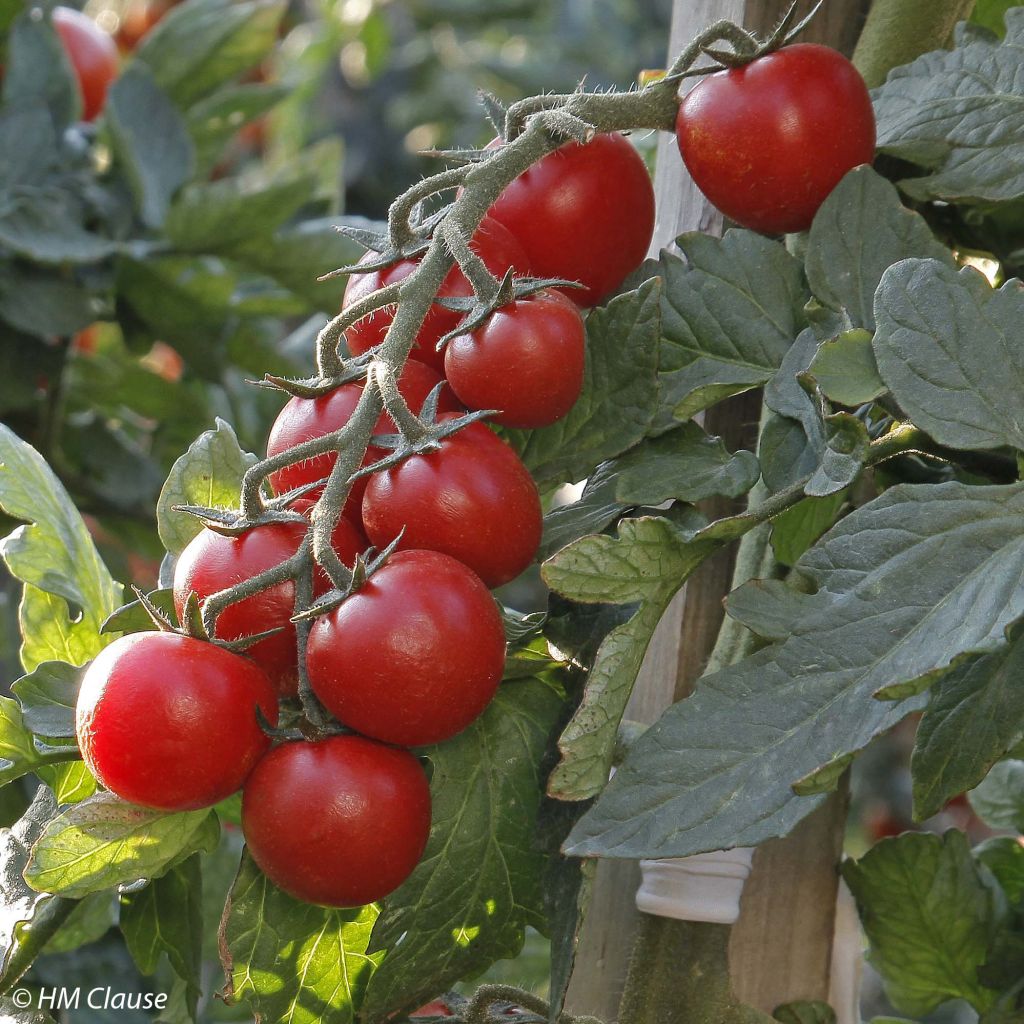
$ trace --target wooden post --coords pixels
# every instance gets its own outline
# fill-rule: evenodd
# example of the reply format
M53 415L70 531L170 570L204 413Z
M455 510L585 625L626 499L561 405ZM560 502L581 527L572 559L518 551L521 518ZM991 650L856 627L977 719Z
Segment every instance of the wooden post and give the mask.
M837 881L836 869L846 805L838 799L829 802L788 838L767 843L755 854L754 869L744 891L741 919L734 928L730 948L732 983L739 998L766 1011L790 999L828 999ZM727 552L704 564L666 611L643 666L625 717L650 724L673 702L688 695L707 661L723 617L721 600L728 591L732 567ZM634 862L604 861L598 865L590 911L585 923L566 1005L570 1013L591 1014L609 1022L616 1018L639 917L634 903L640 872ZM666 133L659 139L656 180L658 215L652 255L685 231L721 233L724 223L687 176L672 136ZM789 0L675 0L668 52L670 59L706 25L725 18L761 33L772 29L789 6ZM802 39L828 44L850 54L863 23L865 0L828 0ZM733 446L754 444L759 410L758 396L743 396L710 409L704 425ZM732 511L727 502L711 502L705 511L716 516Z

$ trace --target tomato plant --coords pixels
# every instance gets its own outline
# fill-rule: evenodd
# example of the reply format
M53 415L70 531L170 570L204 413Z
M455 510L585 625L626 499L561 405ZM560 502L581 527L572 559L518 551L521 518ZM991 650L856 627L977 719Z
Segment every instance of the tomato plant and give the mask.
M109 87L118 74L118 56L116 46L112 38L84 14L74 9L65 7L55 7L52 14L53 25L65 48L76 77L82 100L82 118L86 121L93 121L103 109Z
M259 668L239 656L190 638L169 633L143 633L123 637L105 649L84 674L77 709L76 729L79 746L89 770L111 791L131 803L172 812L208 807L237 792L271 742L257 723L257 707L271 724L277 721L277 700L269 680Z
M470 409L499 411L492 421L508 427L532 428L548 426L566 417L582 390L585 364L585 334L583 321L575 306L555 290L540 292L496 311L485 324L471 333L455 336L444 350L445 375L459 399Z
M477 422L441 441L439 450L412 456L394 467L370 476L363 499L362 516L368 538L380 548L398 539L400 548L437 550L457 558L474 571L491 588L517 577L532 562L541 539L542 513L537 487L515 452L484 425ZM440 416L441 422L450 421L457 413Z
M397 553L355 595L315 623L309 638L307 661L313 691L338 720L363 734L385 742L412 747L436 743L455 735L477 718L490 701L502 677L505 641L499 613L485 586L470 570L450 556L432 551L408 550Z
M316 742L292 742L279 745L259 762L245 786L242 808L242 823L246 841L255 861L277 885L300 900L329 906L360 907L388 895L409 875L423 853L430 827L430 797L427 779L417 760L411 754L356 736L335 736ZM307 827L294 828L292 822L307 821Z
M818 209L846 173L856 166L873 162L875 147L875 118L867 88L853 64L833 49L815 44L793 44L737 67L719 72L698 83L681 102L676 124L677 144L691 176L711 202L729 218L744 226L767 233L797 232L809 228Z
M29 362L50 402L39 448L0 427L5 617L22 671L0 704L0 1015L35 1024L40 1008L17 1006L13 992L44 989L57 951L109 943L124 974L173 995L175 1019L210 1020L231 1012L269 1021L398 1022L436 1000L464 1024L506 1017L570 1022L574 962L613 984L613 967L588 963L581 925L604 904L594 858L641 861L643 914L617 1020L754 1020L729 987L747 965L729 961L739 893L708 922L707 864L725 853L737 889L753 849L815 819L835 842L803 900L763 931L785 953L783 937L835 916L840 875L850 889L891 1011L920 1019L958 1000L989 1024L1019 1016L1022 846L1021 541L1024 362L1020 349L1023 176L1012 129L1021 97L1024 10L1009 11L1000 36L980 22L958 29L954 44L900 66L870 96L877 150L841 169L826 146L796 198L722 176L755 209L788 218L801 202L805 232L779 241L776 223L684 235L645 261L652 220L630 135L660 132L659 159L674 161L675 128L693 98L754 81L803 53L788 19L768 38L716 22L641 88L540 94L509 105L483 99L503 144L459 152L393 202L386 224L346 217L328 267L305 262L318 186L267 185L253 207L242 184L163 177L176 131L211 175L223 147L204 148L197 123L218 122L243 82L282 14L267 3L188 0L165 15L112 86L96 129L82 129L63 58L27 73L26 55L61 52L48 21L15 15L6 31L2 131L36 117L60 146L0 186L0 315L22 318L52 361ZM85 495L80 464L98 443L73 395L119 371L142 416L104 403L103 420L152 441L163 402L187 402L197 351L182 328L159 349L142 315L182 308L201 325L204 302L235 310L204 343L229 345L260 374L265 415L236 414L223 364L208 367L221 411L245 423L174 437L176 457L152 487L160 548L132 553L146 586L127 591L95 543L133 525L92 502L79 509L46 457ZM283 344L305 362L286 368L235 326L305 317L298 293L320 273L326 314ZM480 223L537 180L549 181L505 234L526 249L528 268L483 259ZM503 984L494 966L530 944L547 968L546 997ZM124 284L167 259L200 288L130 300ZM693 691L646 728L629 719L653 679L664 693ZM446 380L421 360L425 322L443 313ZM777 1009L778 1018L828 1024L851 1008L804 1002ZM724 143L739 169L775 152L737 130ZM263 257L288 230L298 231L280 289ZM839 858L848 770L863 821ZM215 932L229 1008L211 1005L208 963ZM51 333L33 318L84 296L84 308ZM595 291L572 305L548 274L580 279ZM888 797L866 774L886 734ZM838 937L815 948L821 961L856 957ZM716 569L734 562L721 630ZM366 323L389 325L363 353L351 341ZM696 910L684 884L657 891L671 877L702 879ZM539 240L565 262L551 270L532 251ZM117 494L136 485L138 461L126 461ZM789 873L770 876L774 898L798 884ZM818 94L805 84L789 105L805 112ZM47 219L33 180L67 217ZM142 340L138 364L110 358ZM559 209L558 182L580 201ZM241 230L242 208L267 229ZM68 395L76 431L60 430ZM706 429L720 416L730 442ZM342 306L341 277L358 278Z

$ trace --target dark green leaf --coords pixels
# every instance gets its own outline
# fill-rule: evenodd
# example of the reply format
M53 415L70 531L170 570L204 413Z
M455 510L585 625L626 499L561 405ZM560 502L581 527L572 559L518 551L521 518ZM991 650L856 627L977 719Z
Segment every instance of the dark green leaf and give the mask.
M244 473L257 460L254 455L243 452L230 425L218 418L216 428L203 433L175 463L161 492L157 507L157 520L161 541L171 554L179 554L193 537L203 529L200 521L187 513L173 511L174 505L196 505L208 508L237 507L240 484Z
M83 670L64 662L45 662L12 684L12 691L21 706L24 723L28 729L40 736L58 738L75 736L75 708Z
M43 947L46 955L70 952L101 938L117 923L117 898L113 892L99 892L79 901L53 938Z
M32 890L21 875L28 861L30 850L49 822L57 813L57 806L52 794L46 787L40 786L31 804L21 819L11 829L0 829L0 979L3 979L10 956L17 944L20 924L30 921L38 909L53 897Z
M1020 101L1019 77L1024 39L1024 11L1016 9L1006 13L1007 39L998 45L972 37L952 51L937 50L890 72L887 82L873 93L878 132L877 144L881 151L927 168L934 173L901 181L901 189L916 199L940 199L953 202L1006 201L1024 194L1024 113Z
M148 66L157 82L183 110L213 93L221 86L259 64L272 49L277 39L277 30L286 5L280 0L251 0L234 3L229 0L194 0L187 4L174 7L145 38L136 52L136 61Z
M8 697L0 696L0 785L4 785L35 769L44 762L42 757L34 746L32 734L24 723L21 710L16 701Z
M827 340L820 345L809 366L809 371L824 395L837 403L848 406L857 406L873 400L884 393L886 389L878 370L872 345L872 334L865 329L854 329Z
M876 295L877 332L873 343L880 373L899 404L915 423L942 444L963 449L985 449L1008 445L1024 448L1024 356L1014 341L1024 310L1024 284L1013 279L996 291L973 267L958 272L933 260L907 260L887 270Z
M155 628L155 623L140 600L136 600L116 610L103 624L103 633L122 634L149 631ZM173 598L172 588L162 588L146 594L148 600L173 623L177 621Z
M995 653L969 658L942 677L931 692L929 704L919 725L911 765L913 781L915 819L922 820L936 813L953 797L977 785L995 763L1024 738L1024 687L1020 686L1024 673L1024 641L1018 636L1009 644Z
M240 182L230 179L215 182L194 184L185 189L170 210L165 227L169 238L180 251L215 252L226 250L249 239L267 236L291 218L313 196L315 181L307 176L295 176L290 179L270 184L258 189L246 189Z
M206 810L169 814L129 804L104 791L72 806L49 824L34 846L24 877L34 888L71 897L80 897L141 878L157 877L188 854L199 849L212 849L220 833L216 815Z
M976 25L988 30L999 38L1005 33L1005 16L1008 10L1019 5L1017 0L977 0L972 11L970 20L972 25Z
M0 189L7 189L13 186L29 186L36 185L47 178L59 159L57 140L52 118L44 106L35 105L23 107L16 106L0 111L0 151L6 155L0 170ZM10 87L13 71L7 74L5 86ZM5 204L11 201L8 196L3 196ZM29 31L46 31L41 28L34 28Z
M772 522L772 546L778 561L787 566L792 566L833 524L846 499L846 491L840 491L823 498L805 498L789 509Z
M805 325L803 307L809 297L800 264L778 243L748 231L730 230L722 240L701 234L685 234L678 240L686 262L666 251L661 259L663 277L661 374L664 406L677 419L685 419L724 398L761 385L778 369L787 350Z
M193 105L187 113L187 125L196 150L197 167L201 174L216 164L224 148L243 126L270 110L291 93L289 87L281 82L230 84Z
M547 860L534 843L534 831L544 786L540 761L563 705L559 691L538 679L505 684L483 716L455 738L427 751L433 767L431 783L433 822L426 853L410 878L386 903L374 930L373 947L389 951L370 983L363 1012L368 1021L380 1021L397 1009L412 1009L459 980L521 950L526 924L541 924L541 877Z
M783 640L790 636L796 624L815 605L816 597L796 590L781 580L769 579L753 579L729 593L725 603L728 615L762 638L769 640Z
M807 496L823 498L841 492L855 480L864 466L868 453L870 441L865 425L862 421L847 413L839 413L824 417L825 431L825 446L821 454L821 463L804 487Z
M82 213L76 201L67 193L55 188L25 188L0 209L0 243L15 254L44 264L73 263L95 263L116 252L120 247L118 243L84 230L81 225Z
M1019 909L1024 900L1024 846L1017 837L999 836L988 839L973 849L974 857L988 868L996 878L1011 904Z
M583 392L570 413L555 425L532 431L509 431L509 438L540 485L582 480L598 465L638 443L646 434L657 406L657 372L659 321L659 283L656 279L612 300L607 306L593 310L587 318L587 359Z
M87 290L65 277L22 267L9 266L4 268L0 280L0 317L19 330L43 338L72 335L95 321L97 311Z
M194 150L183 119L144 64L136 60L113 85L106 100L106 116L117 157L124 166L142 219L148 226L156 228L162 225L175 192L191 177L194 163Z
M888 997L898 1010L915 1015L925 1015L946 1000L964 998L980 1012L992 1004L994 994L979 983L976 970L985 962L989 942L1002 917L995 891L973 860L964 834L951 830L943 836L912 832L881 841L857 862L847 861L842 873L854 895L870 945L869 960L881 974Z
M549 778L548 792L560 800L585 800L597 795L605 785L611 765L618 727L652 635L669 602L691 573L718 547L714 542L687 540L668 520L660 518L623 519L616 539L608 536L589 537L572 544L544 564L542 572L546 583L556 592L575 601L626 604L641 602L636 614L606 635L588 677L581 703L559 740L561 759Z
M621 857L677 857L735 846L751 846L786 833L818 804L819 797L795 797L794 784L806 789L835 775L835 767L922 703L919 697L893 705L874 699L879 688L898 681L921 680L921 687L963 653L998 648L1007 625L1024 613L1024 595L1018 584L1024 552L1018 517L1024 509L1024 487L982 487L953 483L895 487L842 520L796 567L800 589L816 593L788 639L703 679L693 696L669 709L634 745L599 800L570 836L569 853Z
M246 1002L260 1021L287 1021L291 1024L315 1024L327 1020L337 1024L351 1023L379 957L366 952L377 910L375 906L343 910L314 906L294 899L270 884L246 852L226 905L222 927L222 955L232 997Z
M155 879L141 890L121 898L120 926L132 957L142 973L149 975L156 971L161 955L166 953L174 972L189 984L197 995L200 987L202 927L202 875L199 855L192 855L159 878Z
M817 298L828 308L848 315L853 326L873 330L875 325L873 306L874 293L885 270L894 263L909 257L936 258L952 266L951 252L936 240L924 218L904 207L894 186L867 165L849 172L820 207L810 231L806 259L808 281ZM859 365L853 383L862 388ZM858 404L869 399L857 399L843 404ZM840 374L852 368L840 365Z
M10 32L3 86L4 105L13 108L36 104L49 111L53 126L61 129L78 118L81 110L81 94L65 51L49 20L40 19L26 8L14 21ZM18 147L33 148L34 142L27 137ZM11 151L5 147L2 151L7 159ZM25 158L15 156L15 164Z
M0 542L0 555L13 576L27 585L19 611L23 634L22 663L28 672L44 661L62 660L81 665L106 645L99 632L102 622L120 603L120 586L114 582L101 561L90 534L66 492L39 454L5 427L0 424L0 509L25 524Z
M1024 834L1024 760L1009 759L997 763L982 781L969 795L969 801L976 814L987 824L996 829L1010 829Z

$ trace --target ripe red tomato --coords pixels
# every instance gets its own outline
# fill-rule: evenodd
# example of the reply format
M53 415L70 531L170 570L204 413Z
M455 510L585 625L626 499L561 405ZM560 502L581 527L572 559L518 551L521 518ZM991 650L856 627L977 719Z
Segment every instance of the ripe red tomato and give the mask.
M79 11L65 7L55 7L52 13L53 26L60 37L78 81L83 103L82 120L93 121L103 108L109 86L118 75L118 55L116 45L112 37L101 29L88 17Z
M501 409L493 421L509 427L531 428L544 427L565 417L582 391L585 362L585 329L578 308L559 291L546 290L500 308L477 331L451 339L445 350L445 373L456 395L471 409Z
M243 833L254 860L271 881L295 898L311 903L343 907L362 906L387 896L409 876L421 857L429 835L431 816L429 786L423 769L413 755L358 736L333 736L318 742L289 742L275 748L259 762L245 786L241 813Z
M275 523L255 528L237 536L226 536L206 528L183 549L175 566L173 589L175 605L180 617L189 594L194 591L200 600L279 564L295 554L306 532L300 523ZM277 628L281 631L249 647L245 654L265 671L282 695L291 696L297 692L297 655L295 629L290 619L294 612L295 589L293 581L285 581L228 607L218 616L216 634L219 639L230 640ZM333 536L341 560L351 566L357 553L363 549L360 535L342 518ZM313 587L321 593L328 588L323 576Z
M407 458L396 466L370 476L363 502L363 522L368 538L379 548L392 542L404 528L400 548L441 551L463 562L490 587L496 587L518 576L530 564L539 547L542 530L542 512L537 486L514 450L478 421L442 441L440 450ZM440 422L454 417L449 415L439 417Z
M440 1016L449 1017L454 1015L445 1003L440 1000L435 1000L426 1004L409 1014L409 1018Z
M696 184L719 210L740 225L769 234L807 230L822 202L851 168L874 160L875 122L869 92L853 64L835 50L817 44L796 44L771 53L739 68L719 72L701 81L682 101L676 123L677 142L684 161Z
M131 803L160 810L179 811L211 806L237 791L271 743L256 721L257 705L270 723L278 723L277 699L270 681L257 665L212 644L167 632L143 632L121 637L103 650L85 672L77 704L76 723L77 739L87 767L107 789Z
M589 144L568 143L540 160L509 185L489 210L489 216L503 224L521 242L535 276L561 278L580 282L586 287L566 292L580 306L593 306L617 287L644 260L653 235L655 212L654 188L642 157L624 136L614 133L597 135ZM502 144L495 139L488 148Z
M530 273L529 262L518 240L502 226L489 218L484 218L469 245L496 277L500 278L512 267L520 276ZM439 372L443 372L444 352L436 352L436 343L444 335L457 327L465 314L434 305L428 313L418 334L411 355ZM403 260L384 270L350 276L344 296L343 308L386 285L404 280L416 269L419 260ZM383 341L394 315L393 306L376 311L358 322L344 334L352 354L361 354ZM450 298L472 296L472 288L460 270L453 266L442 285L438 296ZM369 262L379 255L369 250L359 262Z
M307 667L315 694L338 720L369 737L403 746L418 746L446 740L468 726L488 705L502 677L506 643L498 607L480 580L462 564L442 553L416 550L397 553L342 605L313 623L307 651Z
M351 417L362 394L364 381L357 381L342 386L327 394L314 399L294 397L283 407L272 426L267 448L267 456L274 456L302 442L334 432L344 426ZM336 454L328 454L293 464L270 475L271 487L278 494L327 478L336 460ZM412 410L418 414L429 394L443 379L424 364L410 360L402 370L398 384L399 390ZM345 509L346 514L357 520L366 484L365 477L353 483ZM461 408L448 387L442 390L438 405L439 412L454 412ZM375 426L375 434L395 433L396 428L390 417L383 413ZM382 449L370 445L362 464L367 465L383 457L387 453ZM316 497L322 490L310 492L309 497Z

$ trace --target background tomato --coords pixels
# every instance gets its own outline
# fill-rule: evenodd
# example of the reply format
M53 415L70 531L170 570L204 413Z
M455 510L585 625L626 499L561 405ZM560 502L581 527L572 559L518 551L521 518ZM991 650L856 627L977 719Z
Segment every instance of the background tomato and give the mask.
M533 428L545 426L564 418L579 397L583 384L585 361L585 329L578 307L558 291L545 290L501 308L472 334L456 336L445 348L445 373L458 398L471 409L496 409L501 411L491 419L508 427Z
M463 562L493 588L518 576L533 561L542 535L542 509L534 480L514 451L483 424L476 422L443 440L439 451L410 456L396 466L370 476L363 502L363 522L368 538L378 547L386 546L405 529L399 548L441 551ZM450 413L438 420L454 419Z
M654 232L655 202L651 179L641 156L624 136L614 133L598 135L588 144L569 143L543 158L509 185L488 212L489 216L503 224L521 243L535 276L562 278L579 282L586 287L566 292L580 306L593 306L615 289L645 258ZM501 144L495 139L489 148Z
M125 635L104 649L86 671L77 704L76 727L79 746L89 770L107 789L131 803L171 812L211 806L237 791L270 743L255 719L257 705L271 724L278 722L277 699L270 681L256 665L215 645L173 633L148 632Z
M98 116L104 105L108 89L118 74L118 56L117 47L112 37L97 26L89 17L74 9L65 7L55 7L52 13L53 26L61 39L78 81L83 103L82 120L91 121Z
M429 786L421 765L411 754L356 736L334 736L318 742L290 742L277 747L260 761L243 790L242 825L247 845L260 869L281 889L306 902L332 906L362 906L387 896L408 877L423 853L429 835L431 816Z
M677 141L684 161L697 186L724 215L746 227L769 234L806 230L824 199L851 168L874 160L875 121L868 89L853 64L835 50L816 44L795 44L755 60L747 65L709 76L693 88L681 103L676 126Z
M398 551L365 584L334 611L316 620L309 638L307 665L313 689L326 708L341 722L362 733L388 743L415 746L439 742L460 732L482 712L493 696L504 670L505 637L498 607L481 581L466 567L447 555L430 551Z
M364 382L356 381L342 386L327 394L314 399L292 397L278 415L271 429L267 450L268 456L274 456L304 441L336 431L349 421L362 394ZM295 463L270 475L271 487L278 494L327 478L338 456L332 453ZM399 390L411 409L417 413L434 387L441 383L443 378L423 364L410 359L402 370L398 384ZM363 477L353 484L344 512L357 520L367 480ZM455 412L461 408L448 387L442 390L438 404L439 412ZM382 413L375 426L375 434L395 433L396 428L390 417ZM387 453L382 449L370 445L361 465L367 465L383 457ZM314 497L322 492L316 489L307 496Z
M500 224L489 218L484 218L470 242L471 248L478 254L492 274L501 279L510 267L521 276L530 273L528 258L518 240ZM416 359L429 365L439 372L443 371L444 353L436 351L436 343L444 335L457 327L465 314L434 305L428 313L419 332L411 354ZM345 292L343 308L380 288L408 277L418 265L418 260L403 260L382 271L350 276ZM383 341L394 315L394 308L384 308L357 322L345 335L350 351L354 354L361 354ZM439 297L467 297L473 294L471 286L458 267L452 267L438 292ZM370 251L365 254L361 262L368 262L377 258L377 253Z

